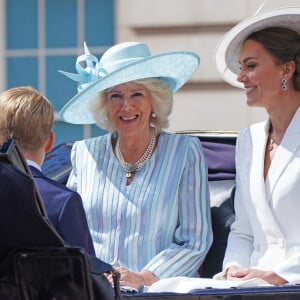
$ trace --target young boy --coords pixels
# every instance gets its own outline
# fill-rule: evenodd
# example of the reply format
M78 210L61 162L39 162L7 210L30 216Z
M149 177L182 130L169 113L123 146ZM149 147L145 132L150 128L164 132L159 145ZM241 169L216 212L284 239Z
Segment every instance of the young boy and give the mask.
M88 254L94 255L95 253L87 222L85 213L80 195L61 184L45 176L41 171L41 166L45 157L45 153L51 150L54 142L54 134L52 130L54 119L54 111L50 102L40 93L33 88L28 86L22 86L9 89L0 94L0 141L4 142L6 139L11 138L15 139L30 168L43 201L49 219L58 233L69 245L84 248Z

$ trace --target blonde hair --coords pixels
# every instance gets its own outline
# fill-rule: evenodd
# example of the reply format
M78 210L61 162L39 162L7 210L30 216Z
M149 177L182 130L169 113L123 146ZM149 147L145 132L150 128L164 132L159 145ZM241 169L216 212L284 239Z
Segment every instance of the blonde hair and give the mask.
M35 151L44 145L51 133L54 120L54 111L50 102L43 95L33 88L29 86L22 86L9 89L0 94L0 140L4 141L10 138L14 138L22 151Z
M135 83L140 84L150 91L151 96L152 100L152 111L155 115L154 118L151 114L149 121L149 125L155 127L157 133L161 132L165 128L169 127L169 115L171 114L173 106L173 94L169 86L161 80L157 78L147 78L149 79L144 79L133 81L131 82ZM116 130L110 118L106 101L106 92L111 89L108 89L102 92L101 92L93 99L91 101L89 105L89 109L95 121L98 126L111 132L115 132Z

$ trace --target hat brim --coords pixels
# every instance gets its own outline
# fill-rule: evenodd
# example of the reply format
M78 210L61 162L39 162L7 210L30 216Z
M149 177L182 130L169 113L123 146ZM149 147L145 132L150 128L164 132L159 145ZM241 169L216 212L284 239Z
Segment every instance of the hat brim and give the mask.
M92 83L85 89L77 94L66 103L60 112L61 119L69 123L78 124L93 124L95 122L88 108L89 102L95 97L97 93L101 92L111 87L124 83L136 80L148 78L160 78L168 84L174 93L191 77L191 76L198 67L201 59L193 52L180 51L178 52L171 52L150 56L121 68Z
M219 43L215 52L215 63L224 80L230 84L243 89L243 84L237 81L237 77L239 73L239 60L240 50L243 42L251 33L269 27L277 26L288 28L300 33L300 7L288 7L284 8L278 8L263 12L248 18L239 23L230 30Z

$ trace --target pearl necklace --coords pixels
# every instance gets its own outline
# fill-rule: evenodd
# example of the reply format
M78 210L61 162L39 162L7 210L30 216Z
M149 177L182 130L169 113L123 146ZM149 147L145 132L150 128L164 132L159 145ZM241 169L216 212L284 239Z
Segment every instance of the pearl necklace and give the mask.
M155 146L156 141L156 137L154 129L149 143L149 144L147 148L139 160L134 163L127 163L124 158L122 154L120 149L119 138L117 140L115 150L117 158L121 164L126 173L126 178L130 178L134 173L142 169L145 164L152 154Z

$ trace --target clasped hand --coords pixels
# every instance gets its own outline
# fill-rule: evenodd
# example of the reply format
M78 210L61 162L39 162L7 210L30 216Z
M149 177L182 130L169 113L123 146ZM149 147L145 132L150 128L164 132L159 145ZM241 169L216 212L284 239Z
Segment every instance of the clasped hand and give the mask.
M229 280L249 280L254 278L258 278L262 279L271 284L276 285L286 284L287 282L286 280L278 275L274 272L251 268L241 268L237 266L232 266L228 268L226 275L226 279Z
M140 290L145 286L149 286L151 285L159 279L151 272L146 270L144 270L140 272L133 272L125 268L121 267L117 267L115 268L120 274L120 286L129 286L134 288L138 290ZM109 282L113 285L113 279L112 274L107 274L106 276Z

